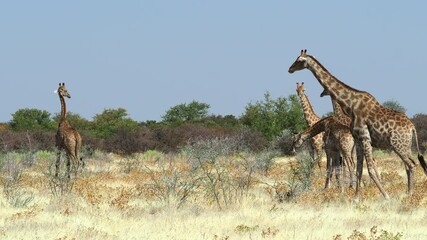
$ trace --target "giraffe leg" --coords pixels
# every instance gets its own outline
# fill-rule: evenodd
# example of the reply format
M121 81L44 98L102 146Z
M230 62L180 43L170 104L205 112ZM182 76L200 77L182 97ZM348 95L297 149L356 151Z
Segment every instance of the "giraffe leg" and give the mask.
M354 163L352 163L351 158L347 156L344 157L344 162L346 165L347 169L349 173L349 187L352 188L354 183L354 171L353 173L354 167Z
M72 156L73 162L73 166L72 166L74 174L74 177L77 178L77 174L80 163L77 158L76 156Z
M320 174L322 174L321 161L321 156L318 155L316 158L317 165L319 170Z
M411 168L405 165L405 167L407 175L408 187L407 191L408 195L412 195L413 193L413 187L414 183L413 178L413 172Z
M370 140L365 138L365 139L362 140L362 144L364 153L366 159L368 171L369 175L376 185L380 191L383 195L384 198L388 200L389 198L389 196L383 187L379 180L379 178L376 172L375 171L375 166L373 162L372 153L372 147L370 143Z
M332 154L327 152L326 155L327 161L326 172L325 189L329 188L330 186L330 181L332 174L333 170L332 167Z
M314 142L312 142L309 146L308 148L310 157L311 157L311 161L313 161L309 164L311 164L311 167L313 167L315 162L317 159L315 148Z
M320 148L316 148L316 159L317 165L319 169L320 174L322 174L321 161L323 153L321 146Z
M341 159L340 154L337 152L336 151L333 155L333 168L335 172L336 181L337 181L338 188L342 189L341 178L341 170L342 172L341 163L342 162Z
M345 164L347 165L347 169L349 173L349 187L352 188L356 182L355 175L355 160L357 159L356 150L356 146L352 137L351 136L351 140L353 143L349 148L345 148L344 153Z
M416 166L415 161L410 157L408 157L410 160L412 164L408 165L407 175L408 179L408 194L412 195L411 194L413 193L414 185L415 185L414 178L414 169Z
M83 169L85 166L85 164L82 157L79 158L80 151L82 144L82 139L80 135L76 131L75 136L76 134L76 143L75 152L76 160L78 164L79 167L81 165Z
M57 153L57 157L55 165L55 177L57 178L59 174L60 162L61 155L61 151L62 150L58 149L56 155Z
M417 164L413 158L412 157L411 145L412 143L412 138L405 138L404 136L398 135L392 135L391 140L391 144L393 147L394 152L400 157L404 164L407 175L408 187L407 192L410 196L413 192L414 184L415 184L414 179L414 168L415 168Z
M70 156L71 155L67 154L66 170L66 174L68 179L70 179L70 175L71 161Z
M380 179L380 174L379 176L378 170L376 166L376 161L374 157L372 162L373 164L372 165L375 173L378 179Z
M414 184L415 184L414 179L414 169L416 165L415 161L410 157L409 158L409 154L399 154L396 150L396 152L400 157L404 163L407 176L408 187L407 192L410 196L413 192Z
M356 185L355 200L358 201L360 200L360 189L362 181L363 169L363 161L365 158L363 151L362 143L356 138L355 138L356 158L357 158L356 165Z
M342 176L343 182L345 184L347 181L347 166L345 156L342 154L340 154L340 166L342 173L341 172Z

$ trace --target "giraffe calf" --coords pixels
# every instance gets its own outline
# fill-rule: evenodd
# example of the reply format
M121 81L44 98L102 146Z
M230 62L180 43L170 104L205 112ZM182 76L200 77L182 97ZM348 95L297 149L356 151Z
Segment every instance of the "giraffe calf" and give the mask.
M340 179L341 177L341 166L342 164L346 166L350 176L350 187L353 187L355 180L354 174L355 168L355 164L354 159L356 158L356 154L354 140L349 128L339 122L335 116L328 116L330 117L323 118L311 127L296 135L294 141L294 147L300 147L304 141L323 132L324 134L323 139L325 143L325 149L327 157L327 172L325 184L325 188L330 188L330 180L335 169L336 178L338 186L341 187ZM341 155L343 160L341 164Z

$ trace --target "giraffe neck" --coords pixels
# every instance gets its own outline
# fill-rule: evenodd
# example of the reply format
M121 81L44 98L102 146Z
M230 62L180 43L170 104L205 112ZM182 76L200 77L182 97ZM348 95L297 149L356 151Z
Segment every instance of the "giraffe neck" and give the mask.
M320 120L313 125L308 128L301 133L301 139L304 141L313 137L325 131L325 130L327 123L332 117L327 117Z
M308 126L312 126L321 119L318 117L314 111L312 106L307 96L303 93L298 93L298 94L300 98L303 109L304 116L307 124Z
M354 105L355 101L352 100L356 99L355 94L362 92L361 91L354 89L347 85L342 82L329 73L327 69L322 66L316 59L311 56L307 56L307 67L313 74L326 91L327 90L330 93L331 97L335 99L344 109L342 109L348 113L352 110L349 109L354 109Z
M61 123L65 121L66 121L66 105L65 100L63 96L59 95L61 106L61 110L60 119L59 123Z
M333 107L333 108L335 115L342 124L349 126L351 122L351 121L350 117L346 114L338 102L332 97L331 98L332 103Z

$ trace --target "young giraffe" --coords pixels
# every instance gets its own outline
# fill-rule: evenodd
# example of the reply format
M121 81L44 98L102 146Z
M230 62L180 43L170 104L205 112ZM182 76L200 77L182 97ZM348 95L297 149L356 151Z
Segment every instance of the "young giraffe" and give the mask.
M302 84L297 83L297 89L296 87L297 95L299 96L303 110L304 115L307 125L310 127L320 120L320 116L319 118L314 111L312 106L308 98L305 93L304 84L304 82L300 83ZM313 136L310 140L311 147L310 152L311 157L313 158L315 162L317 162L319 169L321 169L321 160L323 152L324 144L323 137L323 133L320 133L320 134Z
M351 119L343 110L337 101L331 96L327 90L323 90L321 94L320 93L320 97L329 96L331 97L331 101L333 106L334 111L334 115L336 116L340 123L341 123L346 126L351 127ZM373 168L377 177L379 176L378 173L375 163L375 159L373 159ZM356 156L352 156L352 160L356 159L357 158ZM354 161L351 163L354 164ZM356 147L354 144L354 148Z
M363 157L365 157L367 163L368 173L385 198L389 200L389 196L384 189L374 171L372 152L372 146L380 148L391 148L404 162L407 175L408 185L408 194L412 194L414 185L414 168L417 164L412 157L411 149L413 136L414 137L418 153L418 159L426 175L427 175L427 165L419 150L417 135L415 127L405 114L385 108L368 92L361 91L354 89L340 81L331 74L312 56L306 54L306 50L302 50L301 53L290 67L288 71L291 73L308 68L327 92L336 100L351 119L351 129L357 144L357 170L356 197L359 198L359 191L363 168Z
M349 152L346 152L347 156L349 156L347 160L348 164L347 167L350 174L350 179L351 183L353 182L354 178L353 178L355 163L356 157L357 159L356 152L356 147L354 139L349 139L353 137L350 130L351 118L345 114L341 107L336 100L332 97L331 96L331 100L334 112L334 115L339 122L340 123L348 128L345 132L345 137L343 137L343 142L340 144L348 144L342 149L345 149ZM321 93L320 97L321 97L325 96L330 94L325 90ZM377 172L376 168L374 168L376 172Z
M61 113L57 132L56 137L57 157L56 164L56 171L55 176L58 177L60 164L61 152L63 150L65 150L67 157L67 177L70 178L70 159L72 163L75 176L77 176L77 172L80 162L78 162L83 160L78 158L78 157L82 143L82 139L78 131L69 124L66 118L66 105L64 97L71 98L71 97L66 88L64 83L59 83L59 86L57 90L59 97L61 105Z
M341 160L340 156L342 156L344 164L346 165L350 174L350 187L353 187L354 177L354 163L353 159L355 156L353 137L348 126L343 125L340 121L337 116L330 116L320 120L312 126L295 136L294 141L294 147L298 147L302 145L303 142L321 133L325 133L323 139L325 143L325 149L327 157L327 172L325 184L325 188L330 188L330 180L334 170L338 186L341 187L340 181L341 169Z
M334 114L337 118L343 125L348 126L350 127L351 123L351 118L346 114L345 113L337 101L331 96L331 100L334 112ZM325 90L323 90L319 97L330 96L329 92Z

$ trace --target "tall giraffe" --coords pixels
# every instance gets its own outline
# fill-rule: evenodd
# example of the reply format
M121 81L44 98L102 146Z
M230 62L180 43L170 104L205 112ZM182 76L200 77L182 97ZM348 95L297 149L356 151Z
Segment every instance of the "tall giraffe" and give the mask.
M67 177L70 178L70 166L72 161L75 176L77 175L77 171L81 160L83 164L82 158L79 159L78 157L82 143L82 139L78 131L69 124L66 118L66 105L64 97L71 98L71 97L65 86L65 83L59 83L59 86L57 90L59 97L61 105L61 113L57 132L56 137L57 157L56 162L56 169L55 176L58 177L60 164L61 152L63 150L65 150L67 157Z
M363 157L365 157L369 175L386 199L390 199L383 187L374 171L372 152L372 146L380 148L391 148L401 159L404 163L407 175L408 183L408 194L412 194L414 186L414 168L417 164L412 157L411 148L414 136L418 154L418 159L426 175L427 175L427 165L422 155L420 154L416 130L414 125L405 114L383 107L372 95L367 92L357 90L347 85L336 78L312 56L306 54L306 50L302 50L296 60L290 67L288 72L292 73L306 68L310 70L322 86L339 104L352 120L351 125L351 130L356 141L357 145L357 170L356 197L359 198L359 191L363 168Z
M299 147L305 141L321 133L325 133L323 139L325 143L325 149L327 157L327 172L325 184L325 188L330 188L330 180L334 170L338 186L341 187L340 181L341 169L341 161L340 157L342 154L343 161L350 174L350 187L353 187L354 177L354 164L353 157L355 154L354 142L353 137L348 126L342 124L337 116L330 116L320 120L312 126L295 136L294 141L294 147Z
M302 84L297 83L297 89L296 87L297 95L299 96L303 110L304 115L307 125L310 127L320 120L320 117L315 113L311 104L305 92L304 86L304 82L300 83ZM323 153L324 144L323 139L323 133L314 136L310 139L311 149L311 156L317 163L320 170L320 168L322 155Z

